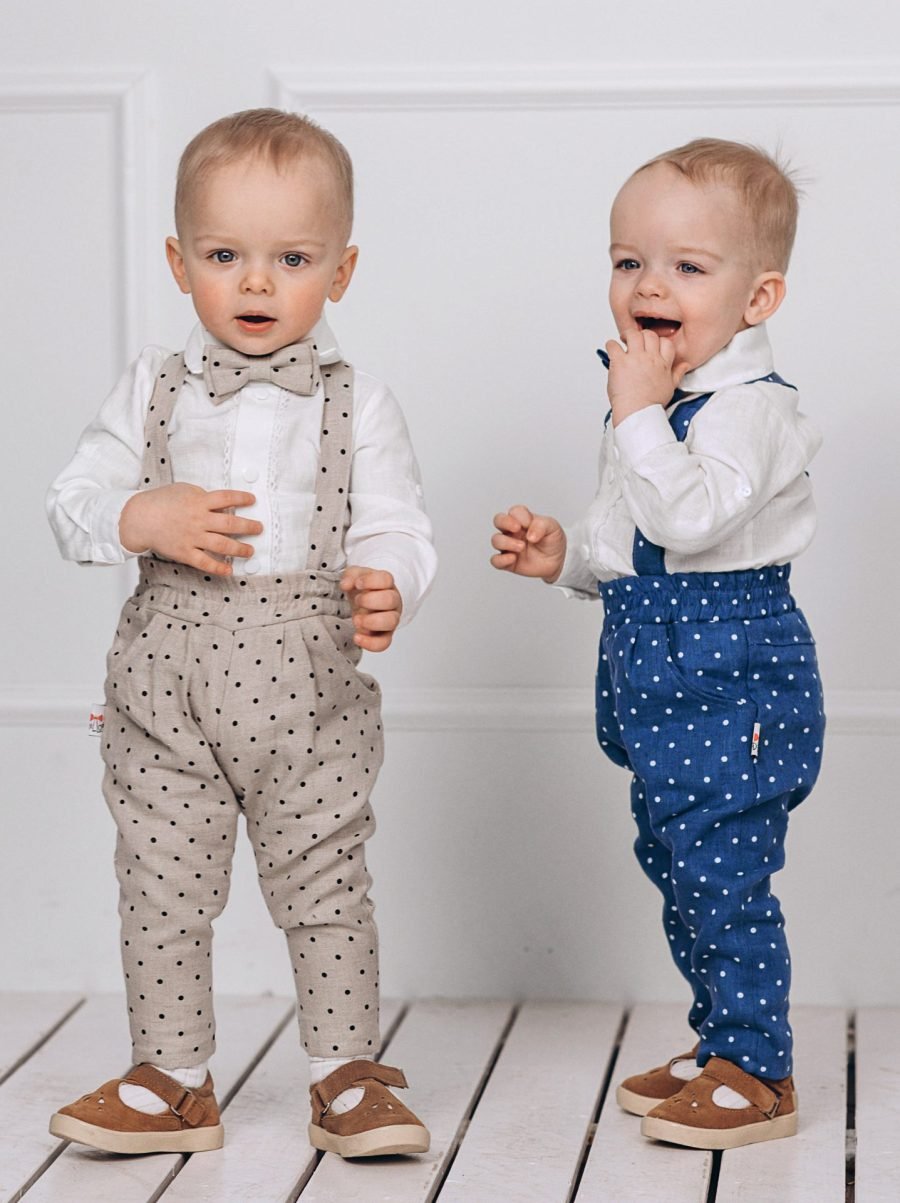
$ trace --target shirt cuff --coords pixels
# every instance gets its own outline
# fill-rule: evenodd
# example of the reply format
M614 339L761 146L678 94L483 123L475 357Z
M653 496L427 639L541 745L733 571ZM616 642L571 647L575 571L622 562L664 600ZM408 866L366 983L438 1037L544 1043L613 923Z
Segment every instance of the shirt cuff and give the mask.
M551 583L552 587L557 588L567 597L582 600L596 600L599 596L597 585L597 578L590 566L590 548L583 536L578 530L566 530L567 544L566 556L560 573L556 580Z
M677 441L663 406L654 404L631 414L613 429L613 444L615 456L627 467L633 466L646 456L661 446Z
M360 546L355 549L354 563L368 568L390 572L394 580L394 585L401 597L402 606L399 627L406 626L416 614L422 602L429 591L434 578L437 562L436 554L432 546L427 544L427 553L425 547L420 546L415 549L420 562L411 563L407 558L392 554L386 550L373 550L373 554L366 556L364 547Z
M125 505L139 491L135 490L107 490L97 498L92 510L90 526L91 538L91 563L104 565L122 564L145 552L133 552L123 547L119 535L119 521Z

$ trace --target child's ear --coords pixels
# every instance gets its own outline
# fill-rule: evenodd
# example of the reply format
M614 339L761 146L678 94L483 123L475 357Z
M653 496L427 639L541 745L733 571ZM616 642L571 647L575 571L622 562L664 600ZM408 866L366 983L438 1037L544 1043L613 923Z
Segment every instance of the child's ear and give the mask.
M176 282L183 293L189 294L191 290L186 271L183 257L178 239L170 236L166 240L166 254L168 263Z
M344 250L334 276L328 295L328 299L333 302L339 301L344 294L351 280L358 258L358 246L348 246Z
M786 283L783 273L770 271L761 274L753 281L752 294L744 313L744 319L749 327L762 323L776 312L783 300L786 293Z

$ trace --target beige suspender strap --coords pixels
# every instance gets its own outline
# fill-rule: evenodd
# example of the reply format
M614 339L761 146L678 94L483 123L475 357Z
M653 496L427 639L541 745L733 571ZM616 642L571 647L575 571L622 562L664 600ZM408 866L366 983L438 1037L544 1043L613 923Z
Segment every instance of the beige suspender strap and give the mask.
M341 558L344 532L349 524L349 491L352 456L353 370L349 364L342 362L321 365L320 370L324 396L314 511L309 535L308 572L334 570Z
M173 483L173 479L168 446L168 426L174 406L187 373L183 353L170 355L165 361L157 377L145 420L140 490L146 490Z
M333 571L341 558L344 532L349 523L349 492L352 457L353 368L344 361L319 367L324 391L314 510L310 531L307 571ZM158 375L146 415L140 489L145 490L173 483L168 443L168 427L174 406L187 373L183 353L171 355L165 362ZM298 396L290 399L289 404L310 404L310 399Z

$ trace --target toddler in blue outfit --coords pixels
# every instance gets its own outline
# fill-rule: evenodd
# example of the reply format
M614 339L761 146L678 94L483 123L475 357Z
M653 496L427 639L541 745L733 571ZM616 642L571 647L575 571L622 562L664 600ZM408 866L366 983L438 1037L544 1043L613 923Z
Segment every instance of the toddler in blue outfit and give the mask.
M492 564L500 570L540 578L574 596L603 598L605 613L596 686L598 739L611 760L631 770L637 860L664 896L663 924L674 960L694 992L689 1021L698 1038L694 1049L618 1086L619 1106L643 1117L641 1131L649 1137L697 1148L722 1149L794 1134L798 1124L788 1012L790 963L780 905L770 890L770 875L782 867L789 811L809 794L819 771L825 726L814 641L789 589L790 561L807 547L816 529L808 468L821 440L798 409L796 390L776 374L764 323L781 305L796 226L798 193L787 171L756 147L706 138L662 154L634 172L615 198L611 215L611 308L621 340L606 343L610 408L601 446L599 490L584 519L569 530L519 504L495 517Z

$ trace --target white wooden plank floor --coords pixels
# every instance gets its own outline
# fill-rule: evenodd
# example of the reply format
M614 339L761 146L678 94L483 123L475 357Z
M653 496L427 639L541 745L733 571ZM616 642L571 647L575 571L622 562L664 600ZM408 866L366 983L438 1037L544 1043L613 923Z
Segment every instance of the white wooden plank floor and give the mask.
M124 1002L115 996L0 994L0 1203L320 1203L722 1203L897 1203L900 1197L900 1008L861 1010L854 1015L835 1008L797 1007L793 1013L802 1127L797 1138L714 1155L643 1141L636 1120L615 1108L613 1086L622 1076L661 1062L693 1043L678 1006L643 1004L630 1010L597 1003L436 1000L384 1005L385 1059L404 1067L412 1084L406 1099L432 1127L432 1150L423 1157L349 1162L311 1150L306 1140L307 1076L288 999L224 998L218 1002L219 1051L212 1066L227 1132L225 1149L186 1158L168 1155L127 1158L102 1154L50 1138L46 1126L52 1111L125 1068L110 1062L110 1050L127 1049Z

